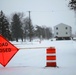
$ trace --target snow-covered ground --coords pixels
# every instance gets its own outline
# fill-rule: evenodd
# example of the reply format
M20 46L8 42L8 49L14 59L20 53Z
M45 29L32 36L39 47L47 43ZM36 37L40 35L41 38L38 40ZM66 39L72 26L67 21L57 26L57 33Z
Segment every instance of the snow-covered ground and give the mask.
M7 65L8 66L4 67L1 64L0 67L0 75L76 75L76 41L71 41L73 40L67 41L54 41L56 40L52 41L50 40L46 41L48 40L43 40L41 43L37 40L36 40L32 42L12 42L12 44L13 44L20 49L18 52ZM55 47L56 49L56 60L57 66L60 68L55 67L57 68L53 67L45 67L46 65L46 49L49 47Z

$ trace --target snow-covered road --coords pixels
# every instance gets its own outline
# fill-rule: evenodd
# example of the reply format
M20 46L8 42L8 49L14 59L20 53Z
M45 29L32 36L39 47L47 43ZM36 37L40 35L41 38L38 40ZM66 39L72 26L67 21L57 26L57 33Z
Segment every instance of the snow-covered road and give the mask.
M0 65L0 75L76 75L76 41L71 41L73 40L67 41L49 41L45 40L40 43L38 41L30 42L32 43L28 42L12 42L16 47L20 48L19 52L16 54L8 64L6 67L4 67ZM45 67L46 65L46 49L49 47L55 47L56 49L56 60L57 66L60 68L55 67L57 68L49 67Z

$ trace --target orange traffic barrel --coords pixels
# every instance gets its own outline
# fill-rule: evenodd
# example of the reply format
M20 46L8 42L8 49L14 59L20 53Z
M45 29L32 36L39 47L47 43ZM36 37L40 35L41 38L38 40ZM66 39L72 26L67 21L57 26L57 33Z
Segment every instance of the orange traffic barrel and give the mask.
M56 49L53 47L49 47L51 48L47 48L46 51L46 67L57 67L56 62Z

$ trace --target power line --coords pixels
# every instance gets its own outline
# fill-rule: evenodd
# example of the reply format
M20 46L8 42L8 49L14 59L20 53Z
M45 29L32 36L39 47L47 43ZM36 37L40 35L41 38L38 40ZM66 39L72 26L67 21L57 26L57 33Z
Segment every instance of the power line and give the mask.
M54 10L46 11L48 10L44 11L36 11L30 10L32 11L24 11L26 12L30 12L28 13L33 12L43 12L41 13L46 12L70 12L70 10Z

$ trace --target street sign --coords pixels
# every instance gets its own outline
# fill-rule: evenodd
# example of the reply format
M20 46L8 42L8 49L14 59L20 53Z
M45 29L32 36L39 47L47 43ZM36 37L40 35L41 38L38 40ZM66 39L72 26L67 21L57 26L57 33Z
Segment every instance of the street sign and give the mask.
M20 49L17 48L6 39L1 35L0 36L0 64L1 64L5 67L13 57L18 51Z

